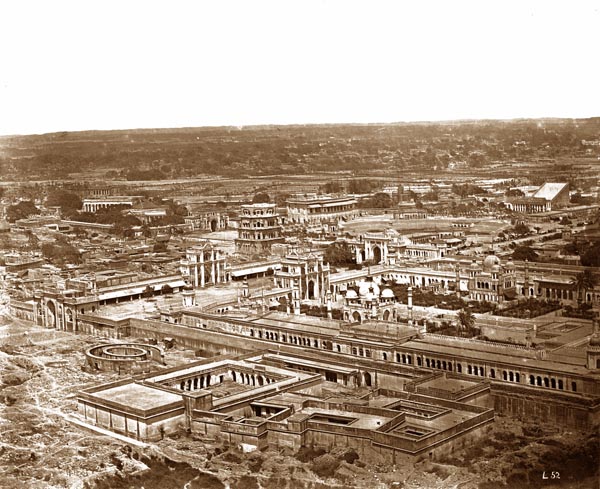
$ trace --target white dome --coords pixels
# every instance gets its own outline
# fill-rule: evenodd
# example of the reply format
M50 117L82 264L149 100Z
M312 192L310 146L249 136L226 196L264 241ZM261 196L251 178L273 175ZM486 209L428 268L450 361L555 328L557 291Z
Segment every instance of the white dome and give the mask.
M387 299L391 299L395 298L395 296L393 292L390 288L385 288L381 293L381 298Z
M353 289L348 289L348 290L345 296L346 299L355 299L357 298L357 294L355 290Z
M364 281L359 283L359 295L362 299L363 298L368 294L372 287L372 291L375 296L379 297L380 293L380 289L378 285L374 282L368 281Z
M483 262L483 267L484 271L490 271L492 267L496 265L500 265L500 259L496 256L492 254L486 257Z

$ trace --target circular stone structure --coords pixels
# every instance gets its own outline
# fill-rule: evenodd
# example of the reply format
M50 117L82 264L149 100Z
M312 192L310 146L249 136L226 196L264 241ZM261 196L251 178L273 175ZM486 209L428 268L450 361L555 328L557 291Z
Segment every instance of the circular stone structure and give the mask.
M109 343L107 344L95 345L85 351L86 362L86 366L93 371L112 371L122 374L145 373L152 371L157 364L164 365L164 355L162 351L159 347L151 345L138 343Z

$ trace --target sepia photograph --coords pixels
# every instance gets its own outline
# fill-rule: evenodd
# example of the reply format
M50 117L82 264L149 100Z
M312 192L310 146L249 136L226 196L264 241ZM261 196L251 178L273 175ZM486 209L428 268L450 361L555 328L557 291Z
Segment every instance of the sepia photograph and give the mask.
M597 1L355 0L171 0L23 0L0 5L0 489L600 489L600 5Z

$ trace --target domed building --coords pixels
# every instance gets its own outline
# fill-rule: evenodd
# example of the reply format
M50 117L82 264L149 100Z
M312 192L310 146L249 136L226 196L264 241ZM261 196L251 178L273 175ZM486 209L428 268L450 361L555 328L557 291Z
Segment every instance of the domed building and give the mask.
M362 322L369 319L382 320L395 320L396 316L396 312L393 306L397 302L393 291L389 288L381 288L370 276L367 279L356 284L357 291L353 288L348 288L344 298L343 318L348 321L355 322Z
M491 253L484 258L480 266L474 259L468 268L469 280L468 290L470 299L480 301L485 301L497 303L501 303L506 300L510 300L516 298L516 270L512 261L508 261L503 267L501 260L495 254Z

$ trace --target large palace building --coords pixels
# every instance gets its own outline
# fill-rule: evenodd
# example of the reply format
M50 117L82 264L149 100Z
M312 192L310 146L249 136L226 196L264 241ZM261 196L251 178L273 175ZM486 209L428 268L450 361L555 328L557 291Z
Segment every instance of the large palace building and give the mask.
M307 198L297 198L287 200L287 209L288 221L293 224L300 224L304 225L317 224L321 224L328 221L348 220L358 216L357 203L356 199L349 197L314 196Z

